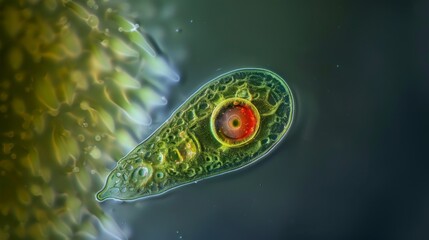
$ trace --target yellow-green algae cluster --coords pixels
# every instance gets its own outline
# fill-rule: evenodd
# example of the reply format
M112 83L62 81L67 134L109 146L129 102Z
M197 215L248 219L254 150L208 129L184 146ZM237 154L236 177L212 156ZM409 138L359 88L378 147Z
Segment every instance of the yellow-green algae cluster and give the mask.
M142 128L151 123L151 113L155 107L166 103L164 96L169 83L179 78L162 57L158 56L139 25L130 20L132 16L127 14L130 7L122 1L68 0L0 0L0 57L1 61L0 92L0 239L84 239L98 237L102 228L119 238L125 238L116 223L103 211L94 197L94 193L98 190L114 162L111 157L117 158L124 152L123 145L134 145L142 136Z

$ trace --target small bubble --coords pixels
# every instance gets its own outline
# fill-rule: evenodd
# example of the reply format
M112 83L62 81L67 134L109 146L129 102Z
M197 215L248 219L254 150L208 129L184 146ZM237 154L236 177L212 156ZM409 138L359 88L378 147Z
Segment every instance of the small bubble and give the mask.
M175 31L177 33L181 33L183 30L180 28L176 28Z
M94 15L90 15L87 20L88 25L92 28L97 28L99 23L99 21L98 17Z
M80 134L77 136L78 140L78 141L83 142L85 141L85 136L82 134Z
M101 136L100 135L96 135L95 137L95 141L100 141L101 140Z
M87 128L88 127L88 123L87 122L83 122L82 125L82 127Z
M122 174L118 172L117 174L116 172L116 176L119 177L122 175Z
M336 67L339 68L341 66L337 64Z
M192 19L191 18L190 23L193 23L195 21Z
M98 6L94 0L88 0L87 2L87 6L90 8L97 9L98 7Z

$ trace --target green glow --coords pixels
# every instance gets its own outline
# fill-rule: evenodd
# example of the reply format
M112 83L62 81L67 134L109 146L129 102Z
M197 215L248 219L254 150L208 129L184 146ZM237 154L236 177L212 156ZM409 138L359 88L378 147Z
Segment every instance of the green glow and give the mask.
M168 120L148 138L120 160L108 177L104 187L97 195L97 199L101 201L109 198L125 200L131 200L160 194L177 187L193 182L239 169L251 164L265 155L282 139L290 127L293 119L294 103L291 91L284 80L273 72L262 69L239 69L219 76L202 87L172 114ZM213 118L217 117L219 107L230 101L248 103L249 108L254 110L257 126L254 134L244 141L236 143L226 143L213 132Z

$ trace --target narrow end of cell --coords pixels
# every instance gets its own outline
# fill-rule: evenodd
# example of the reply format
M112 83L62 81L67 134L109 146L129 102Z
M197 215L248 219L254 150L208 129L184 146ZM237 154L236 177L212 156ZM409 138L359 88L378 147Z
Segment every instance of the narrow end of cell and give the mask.
M174 71L172 70L169 76L170 80L172 80L174 82L178 82L180 81L180 77L179 74L178 74Z
M109 197L106 194L106 193L105 189L103 189L97 193L95 197L98 202L102 202L106 200Z
M128 234L122 230L112 218L106 215L104 215L98 218L101 228L112 237L112 239L122 240L127 239L129 238L129 234Z
M161 58L155 58L150 61L146 62L145 70L147 74L153 77L158 78L164 78L170 80L168 81L177 82L181 79L180 78L179 74L171 67L165 59Z
M152 118L148 112L136 103L132 103L132 104L125 106L124 110L124 114L131 120L136 123L143 126L150 126L152 123Z
M95 197L98 202L103 202L108 199L114 198L115 196L119 191L120 190L116 188L112 188L107 185L106 185L98 192L97 193Z
M157 54L154 48L152 48L149 44L145 44L141 43L140 45L139 43L139 47L141 47L146 53L152 57L157 57Z
M163 77L169 81L174 82L179 82L180 80L180 76L176 71L171 68L167 68L167 67L162 70L160 69L159 71L155 72L154 71L154 75L158 76Z

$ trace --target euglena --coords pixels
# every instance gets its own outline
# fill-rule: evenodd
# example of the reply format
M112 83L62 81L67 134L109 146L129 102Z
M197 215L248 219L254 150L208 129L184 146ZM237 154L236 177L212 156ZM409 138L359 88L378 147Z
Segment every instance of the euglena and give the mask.
M161 194L174 188L207 178L236 170L245 167L263 157L280 142L290 128L294 113L294 102L291 90L283 79L269 70L248 68L235 70L222 75L214 79L203 86L186 101L149 137L119 161L108 177L104 187L96 196L99 201L110 198L124 200L131 200Z

